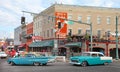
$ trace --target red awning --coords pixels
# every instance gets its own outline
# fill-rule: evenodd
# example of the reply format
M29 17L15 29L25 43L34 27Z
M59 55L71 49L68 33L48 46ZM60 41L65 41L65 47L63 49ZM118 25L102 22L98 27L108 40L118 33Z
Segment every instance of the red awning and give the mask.
M19 47L19 48L27 46L25 45L27 44L23 43L17 47Z

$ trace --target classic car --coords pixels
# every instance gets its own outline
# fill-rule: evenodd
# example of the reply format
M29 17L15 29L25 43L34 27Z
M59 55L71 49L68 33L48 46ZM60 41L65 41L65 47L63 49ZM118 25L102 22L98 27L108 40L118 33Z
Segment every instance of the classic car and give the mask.
M7 54L4 52L0 52L0 57L1 59L6 58L7 58Z
M37 66L42 65L47 65L48 62L50 62L48 57L40 56L42 57L37 56L34 54L26 54L23 56L16 56L12 58L10 58L7 60L8 64L15 65L33 65Z
M102 64L107 65L110 63L112 63L112 57L104 56L104 54L100 52L83 52L83 54L82 52L80 56L76 56L70 57L70 64L76 65L80 65L84 67L88 65L98 65Z

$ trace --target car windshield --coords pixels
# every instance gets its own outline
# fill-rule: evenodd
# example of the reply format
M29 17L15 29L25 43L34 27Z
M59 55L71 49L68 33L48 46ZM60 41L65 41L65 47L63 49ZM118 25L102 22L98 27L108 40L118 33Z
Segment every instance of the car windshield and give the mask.
M25 57L35 57L35 55L33 54L25 54Z
M90 56L90 53L82 53L81 56Z
M0 52L0 54L5 54L5 52Z

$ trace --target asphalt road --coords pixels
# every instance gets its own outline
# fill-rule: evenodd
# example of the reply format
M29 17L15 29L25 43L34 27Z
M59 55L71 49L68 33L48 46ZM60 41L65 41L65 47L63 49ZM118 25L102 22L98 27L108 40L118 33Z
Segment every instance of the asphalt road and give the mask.
M69 63L62 62L58 62L51 64L46 65L48 66L28 66L30 65L22 66L23 65L19 66L12 66L8 64L7 65L6 59L0 59L0 72L120 72L120 61L116 61L106 66L102 65L96 66L89 66L85 67L77 66L70 65Z

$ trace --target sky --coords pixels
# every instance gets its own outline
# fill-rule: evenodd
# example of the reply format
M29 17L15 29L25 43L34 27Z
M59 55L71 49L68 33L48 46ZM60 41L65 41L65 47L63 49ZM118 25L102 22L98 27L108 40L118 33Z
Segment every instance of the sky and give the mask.
M60 4L62 3L63 4L75 5L88 6L94 6L105 7L120 8L120 0L0 0L0 39L3 38L14 38L14 29L20 26L21 24L21 16L23 16L23 12L21 11L27 11L35 13L39 13L47 8L53 4L57 3ZM28 13L24 13L24 15L26 18L26 22L29 23L33 21L33 17L32 15Z

